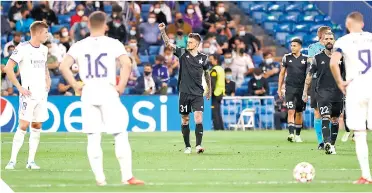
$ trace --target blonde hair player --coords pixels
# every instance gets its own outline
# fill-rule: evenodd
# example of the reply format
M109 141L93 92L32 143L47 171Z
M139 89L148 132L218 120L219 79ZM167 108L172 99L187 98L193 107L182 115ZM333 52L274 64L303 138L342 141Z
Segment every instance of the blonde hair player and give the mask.
M362 31L364 26L363 15L358 12L351 12L346 19L346 27L350 32L350 33L338 39L334 45L335 51L332 55L330 65L334 77L340 90L346 95L346 104L345 108L347 117L346 123L350 129L354 130L355 137L356 153L361 169L362 175L358 180L353 183L358 184L371 184L372 182L369 164L366 125L366 121L368 129L372 129L372 90L370 84L372 81L372 71L371 67L372 59L372 33ZM346 76L346 82L341 78L338 62L342 56L344 57Z
M105 132L114 136L115 140L115 153L120 165L122 184L141 185L145 183L133 177L132 170L132 161L131 148L128 139L128 132L126 131L128 124L128 114L120 100L120 95L124 90L131 72L131 63L124 46L118 40L105 36L106 27L106 13L99 11L95 11L89 16L88 27L91 33L90 36L72 45L67 54L60 65L60 69L64 77L77 93L81 93L81 97L82 105L81 109L82 115L82 131L88 135L88 139L87 150L88 158L98 186L103 186L107 184L103 168L103 154L101 146L101 132ZM74 78L70 68L76 62L79 66L79 75L84 84L79 84ZM120 63L120 79L118 85L116 85L116 63L117 59Z
M31 37L29 41L19 44L10 57L4 69L10 81L16 86L19 91L20 96L19 111L19 124L14 136L13 140L11 158L5 169L14 169L15 167L18 153L23 144L27 128L31 125L29 143L29 156L26 168L31 169L40 169L40 167L35 164L35 156L40 140L40 134L42 123L48 119L47 98L51 82L46 62L48 53L48 48L42 44L46 42L48 35L48 26L45 22L37 21L32 23L30 27ZM17 64L19 65L22 84L19 83L13 70L13 69Z

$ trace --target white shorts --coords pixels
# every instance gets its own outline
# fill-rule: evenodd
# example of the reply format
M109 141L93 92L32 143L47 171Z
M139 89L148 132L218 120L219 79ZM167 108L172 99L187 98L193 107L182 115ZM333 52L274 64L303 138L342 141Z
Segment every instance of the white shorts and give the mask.
M347 86L347 91L345 109L347 118L346 121L347 126L352 130L366 130L366 126L368 129L372 129L372 97L370 93L366 92L364 92L361 88L357 89L356 85L350 85L354 83L352 81L348 87Z
M30 122L45 122L49 117L47 105L47 100L46 98L42 99L33 99L29 97L23 96L19 96L19 109L18 111L19 119L22 120Z
M128 126L129 120L129 116L127 111L124 106L121 102L119 97L109 100L105 100L109 102L99 105L93 105L90 103L82 101L81 114L82 112L82 133L98 133L105 132L109 134L113 134L117 133L126 132Z

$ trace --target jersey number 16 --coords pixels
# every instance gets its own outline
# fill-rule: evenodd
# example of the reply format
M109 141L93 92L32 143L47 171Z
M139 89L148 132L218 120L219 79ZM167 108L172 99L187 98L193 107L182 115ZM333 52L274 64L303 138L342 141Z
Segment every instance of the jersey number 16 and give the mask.
M94 76L92 73L92 67L91 56L90 54L86 54L85 57L87 58L88 64L88 76L87 74L86 78L96 78L107 77L107 69L101 61L101 58L107 56L107 53L101 53L96 59L95 57L94 64ZM103 73L102 71L100 74L99 69L102 69Z

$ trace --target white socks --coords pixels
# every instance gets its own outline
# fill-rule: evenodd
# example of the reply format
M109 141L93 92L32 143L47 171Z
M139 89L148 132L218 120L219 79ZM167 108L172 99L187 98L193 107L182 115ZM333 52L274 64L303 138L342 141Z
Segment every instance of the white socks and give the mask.
M366 179L371 180L371 175L370 171L368 154L369 154L368 150L367 137L367 133L365 132L354 132L355 136L355 141L356 153L360 166L362 173L362 177Z
M37 129L31 128L30 132L29 145L29 152L28 163L33 162L34 162L35 156L40 140L40 133L41 129Z
M95 176L97 182L103 182L105 181L105 177L103 169L103 154L101 146L101 133L91 133L93 134L88 134L88 139L87 152L89 161L93 172Z
M132 170L132 157L131 148L128 139L128 133L126 132L122 132L124 133L120 133L114 134L115 140L115 151L117 159L118 159L121 170L122 178L122 182L126 182L127 181L133 177Z
M22 130L18 127L16 131L13 139L12 148L11 159L9 160L15 163L16 163L18 153L23 144L24 140L24 137L26 133L27 132Z

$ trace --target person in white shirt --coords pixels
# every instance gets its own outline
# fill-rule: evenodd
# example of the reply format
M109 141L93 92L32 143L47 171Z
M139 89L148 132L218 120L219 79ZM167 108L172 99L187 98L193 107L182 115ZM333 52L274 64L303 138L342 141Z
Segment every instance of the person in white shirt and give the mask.
M9 80L16 86L19 91L20 96L19 109L19 125L13 139L12 151L10 160L5 169L14 169L16 164L17 155L23 143L27 128L31 125L29 143L29 156L26 168L33 169L40 169L40 167L36 165L34 160L40 139L40 134L42 123L46 121L49 117L47 107L47 97L51 82L46 62L48 54L48 48L42 44L47 40L48 34L48 26L45 22L39 21L34 21L30 27L31 37L30 41L19 44L13 52L4 70L7 75ZM18 64L19 65L22 85L18 81L14 72L14 66Z
M88 138L87 150L88 158L98 186L103 186L107 184L103 168L103 154L101 146L101 132L105 132L113 135L115 139L115 152L120 166L122 181L123 184L141 185L145 183L133 177L132 170L132 158L130 145L128 139L128 133L126 130L128 126L128 114L120 99L120 95L124 92L131 70L131 63L126 51L122 43L115 39L105 36L107 15L103 12L99 11L95 11L89 16L88 27L91 33L90 36L72 45L60 65L60 70L64 77L77 93L81 93L82 109L81 107L82 119L82 132L87 134ZM84 84L78 84L69 68L75 63L79 65L79 76ZM120 73L120 80L116 86L116 61L119 61L121 66Z
M372 91L371 87L372 77L372 70L371 66L372 58L372 33L363 31L364 23L363 15L358 12L352 12L347 16L345 26L350 33L338 39L335 43L334 47L335 51L331 57L330 67L333 75L340 90L344 93L346 98L345 107L347 118L346 123L348 127L354 131L355 148L357 156L362 173L362 176L353 184L372 184L372 180L369 166L366 124L368 129L372 129ZM342 56L345 64L346 78L345 82L342 78L340 71L339 62Z

